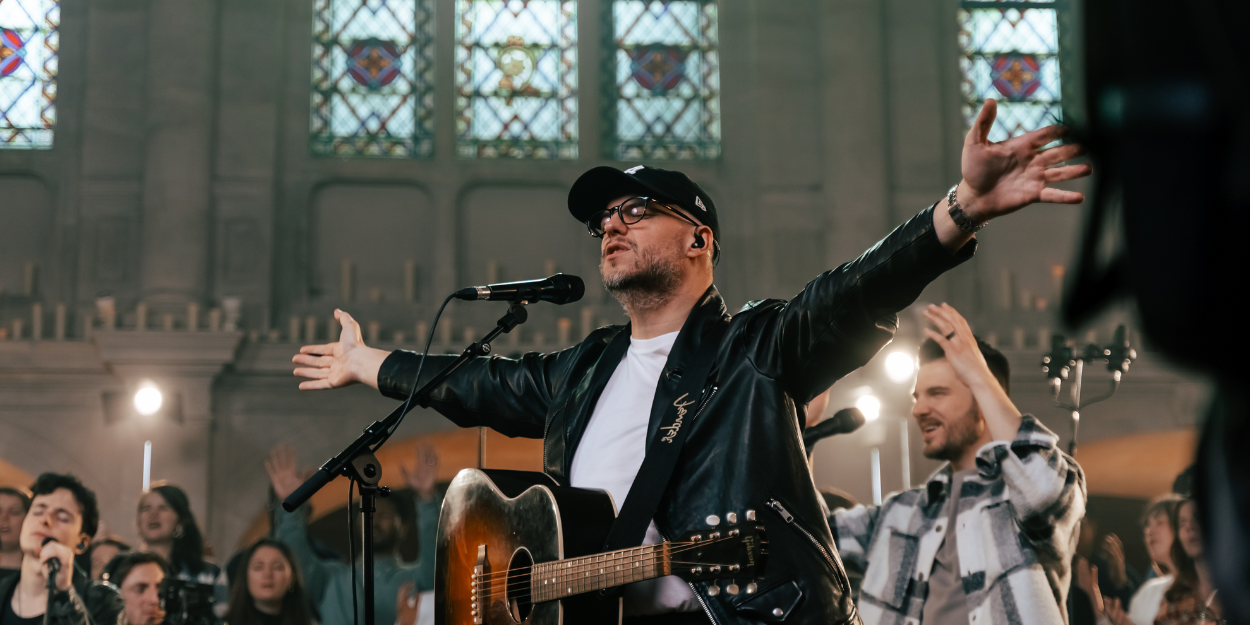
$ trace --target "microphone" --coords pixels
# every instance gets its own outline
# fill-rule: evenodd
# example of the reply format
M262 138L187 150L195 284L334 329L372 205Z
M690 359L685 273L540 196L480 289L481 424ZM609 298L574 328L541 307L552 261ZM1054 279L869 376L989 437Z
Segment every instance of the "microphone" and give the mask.
M816 442L825 438L836 435L854 432L865 424L866 418L858 408L851 407L842 409L836 412L834 416L830 418L804 430L803 435L805 450L810 454Z
M54 587L56 583L55 579L58 574L62 564L58 558L51 558L46 563L49 571L48 580L48 586L50 589ZM54 538L49 536L44 539L41 546L45 546L50 543L59 542Z
M462 288L454 293L454 297L465 300L520 301L531 303L541 300L560 305L571 303L580 300L584 293L584 283L581 277L559 273L544 279L512 282Z

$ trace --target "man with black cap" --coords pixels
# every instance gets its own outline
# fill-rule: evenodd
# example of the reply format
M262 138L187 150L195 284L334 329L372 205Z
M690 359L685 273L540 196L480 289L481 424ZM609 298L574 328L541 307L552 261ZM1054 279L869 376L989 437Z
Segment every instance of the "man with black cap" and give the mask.
M641 623L838 623L859 621L844 572L808 472L800 431L802 406L841 377L866 363L893 336L899 311L913 302L929 282L973 255L973 233L988 221L1036 202L1080 203L1080 193L1049 188L1045 184L1089 175L1088 165L1057 166L1081 153L1075 144L1038 151L1063 135L1062 128L1050 127L995 144L987 140L996 107L988 100L965 143L962 160L963 180L944 198L912 218L858 258L817 277L792 300L753 302L731 316L711 280L720 245L716 208L710 197L684 174L643 165L621 171L601 166L584 174L571 189L568 209L600 240L602 282L628 312L629 324L600 328L576 346L550 354L527 354L516 360L490 356L472 361L435 391L430 405L460 426L488 426L506 435L544 439L544 471L561 484L608 490L621 510L621 520L646 513L640 524L610 535L608 547L657 542L728 520L762 522L768 533L769 559L762 579L691 583L670 576L625 587L625 621ZM433 357L414 381L419 354L366 348L358 324L343 311L335 312L344 329L338 343L304 347L293 359L303 389L327 389L362 382L400 400L446 365L451 356ZM680 450L670 473L656 468L675 448Z

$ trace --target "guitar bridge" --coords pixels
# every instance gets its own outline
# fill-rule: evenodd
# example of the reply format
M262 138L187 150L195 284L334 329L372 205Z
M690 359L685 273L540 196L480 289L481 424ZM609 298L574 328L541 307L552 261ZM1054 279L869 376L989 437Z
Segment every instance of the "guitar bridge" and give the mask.
M484 621L483 615L484 609L490 600L490 590L489 567L487 556L487 547L484 543L478 546L478 555L476 564L473 571L471 586L471 614L474 625L483 625Z

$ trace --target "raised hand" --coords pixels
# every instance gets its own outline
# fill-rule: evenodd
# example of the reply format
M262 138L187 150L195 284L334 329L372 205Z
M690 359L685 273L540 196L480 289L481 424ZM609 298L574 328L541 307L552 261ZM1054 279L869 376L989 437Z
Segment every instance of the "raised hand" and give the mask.
M429 501L434 497L434 489L438 473L439 459L434 447L422 441L417 446L415 453L415 461L414 468L410 471L406 466L401 464L401 469L406 483L422 500Z
M342 327L339 341L320 345L306 345L291 359L296 365L303 365L294 369L294 375L310 379L300 383L299 388L305 390L338 388L362 382L377 389L377 373L389 352L368 347L364 343L359 324L345 311L335 310L335 317Z
M1079 144L1063 145L1044 150L1040 149L1068 133L1063 126L1049 126L997 143L990 142L987 138L995 120L997 107L994 99L987 99L966 138L961 157L962 180L956 195L966 216L974 222L982 222L1011 213L1027 205L1039 202L1074 204L1082 202L1084 198L1081 193L1048 187L1049 184L1088 176L1092 170L1089 164L1056 166L1084 154Z
M299 473L297 454L293 447L282 445L272 448L264 462L265 468L269 476L274 491L279 500L284 500L304 482Z
M929 305L922 313L937 329L925 328L923 332L943 349L947 361L956 375L972 392L993 440L1000 441L1013 441L1021 423L1022 415L993 375L978 345L977 340L965 318L947 303L940 306Z

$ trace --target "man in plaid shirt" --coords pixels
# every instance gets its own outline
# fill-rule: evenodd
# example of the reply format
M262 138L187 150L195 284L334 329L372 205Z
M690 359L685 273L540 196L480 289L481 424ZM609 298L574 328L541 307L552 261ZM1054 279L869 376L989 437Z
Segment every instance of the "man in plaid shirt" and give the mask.
M913 414L923 432L925 457L949 461L924 487L892 495L880 506L839 510L829 517L840 554L851 573L863 576L857 604L864 624L947 625L1051 624L1067 622L1066 602L1070 568L1086 503L1085 478L1077 462L1057 447L1058 438L1031 415L1021 415L1008 396L1009 367L1003 354L975 338L965 319L947 304L928 307L924 314L938 330L925 329L928 339L921 348Z

